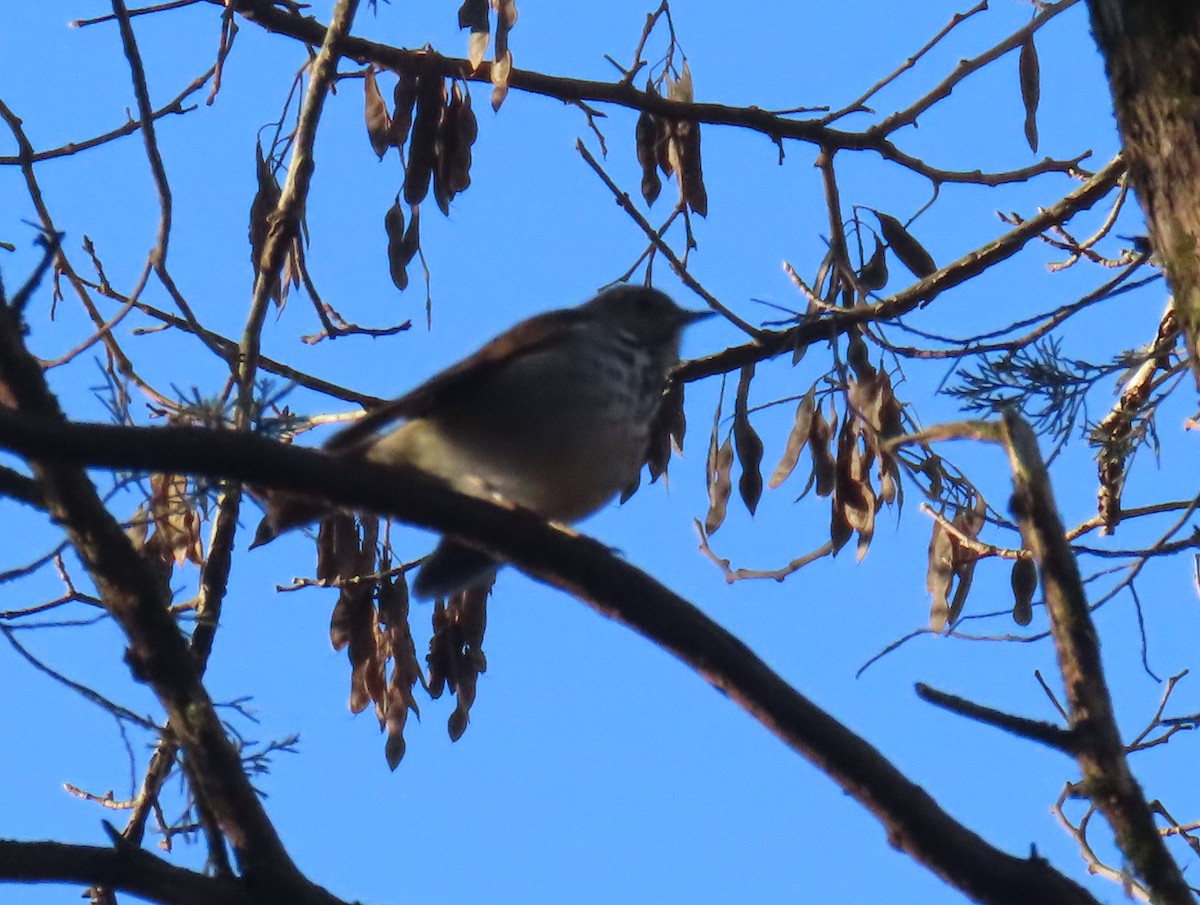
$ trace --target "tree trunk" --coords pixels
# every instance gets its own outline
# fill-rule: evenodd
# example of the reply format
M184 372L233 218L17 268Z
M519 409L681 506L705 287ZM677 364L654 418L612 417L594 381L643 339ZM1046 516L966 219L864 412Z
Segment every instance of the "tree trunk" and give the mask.
M1104 57L1130 178L1147 217L1152 245L1164 267L1191 356L1192 368L1200 386L1200 215L1200 1L1183 0L1088 0L1095 37Z

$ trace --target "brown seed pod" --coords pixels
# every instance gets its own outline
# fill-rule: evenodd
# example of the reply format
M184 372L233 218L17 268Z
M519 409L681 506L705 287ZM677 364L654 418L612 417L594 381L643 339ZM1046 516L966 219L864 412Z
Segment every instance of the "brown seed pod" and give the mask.
M1031 150L1036 153L1038 146L1038 130L1036 116L1040 98L1040 66L1032 33L1029 33L1022 44L1019 56L1019 75L1021 95L1025 112L1024 131Z
M471 183L470 171L472 162L472 147L478 137L478 127L477 120L472 108L470 93L465 88L460 90L456 84L455 89L462 98L455 117L455 125L457 132L456 151L451 163L448 177L451 189L456 193L464 191Z
M392 147L401 148L407 141L413 118L413 113L417 95L418 79L415 73L405 70L398 73L399 79L393 90L393 108L389 138Z
M898 219L874 209L879 222L884 238L890 246L898 259L918 278L923 278L937 271L937 266L929 252L917 241Z
M411 205L417 205L425 198L436 162L438 132L445 106L446 97L445 82L441 75L430 72L422 75L418 84L415 115L410 142L408 166L404 183L404 198Z
M364 78L365 98L365 123L371 147L378 158L382 159L391 144L391 120L376 79L373 69L368 68Z
M442 113L438 128L435 150L435 165L432 173L434 196L439 208L448 217L450 201L456 193L450 185L450 172L457 153L459 134L456 123L458 112L462 105L462 96L455 82L448 104Z
M464 0L458 11L459 29L470 28L471 32L468 41L468 58L474 71L478 68L484 57L490 40L489 7L488 0Z
M750 423L748 415L748 393L755 369L751 363L742 368L735 400L733 435L738 459L742 468L738 486L740 495L749 512L754 515L763 490L761 463L763 452L763 442Z
M815 409L815 388L810 388L797 407L793 426L785 444L785 448L779 463L769 479L768 486L773 489L781 485L790 475L797 465L800 456L808 441Z
M652 205L661 192L662 184L658 171L656 148L659 140L660 122L647 111L642 111L639 116L635 130L635 146L638 162L642 169L641 192L647 204Z
M1012 613L1014 621L1019 625L1024 626L1029 625L1032 620L1032 602L1038 586L1038 574L1036 565L1031 558L1022 557L1014 561L1011 574L1011 583L1014 599L1014 603Z
M875 249L871 256L862 268L858 275L858 282L865 290L877 290L886 285L888 278L885 244L875 235Z
M390 274L393 282L400 291L406 290L409 280L406 268L419 249L419 208L412 208L411 219L406 228L403 210L398 197L385 216L385 230L388 242L387 250Z

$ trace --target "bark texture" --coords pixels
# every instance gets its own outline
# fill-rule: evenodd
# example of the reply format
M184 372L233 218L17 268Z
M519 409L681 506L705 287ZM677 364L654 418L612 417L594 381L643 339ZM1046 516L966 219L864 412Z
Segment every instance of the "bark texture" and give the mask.
M1147 217L1152 247L1163 263L1192 359L1192 369L1200 386L1200 225L1200 3L1195 0L1088 0L1095 38L1104 57L1130 178Z

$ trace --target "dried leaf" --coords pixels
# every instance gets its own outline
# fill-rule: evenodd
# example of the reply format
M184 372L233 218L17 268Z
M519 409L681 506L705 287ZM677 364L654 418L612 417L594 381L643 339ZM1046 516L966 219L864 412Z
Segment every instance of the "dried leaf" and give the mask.
M886 247L879 237L875 236L875 248L871 256L861 269L858 275L858 282L866 290L877 290L885 286L888 280L888 271L886 259Z
M417 205L425 198L437 159L437 138L446 99L445 82L441 75L431 72L420 75L416 103L416 111L410 143L408 165L404 182L404 197L408 204Z
M149 512L154 531L145 543L144 550L155 555L164 563L173 563L178 567L189 561L197 565L203 564L202 545L200 535L201 515L188 494L188 479L185 475L156 473L150 477L151 492L149 500Z
M378 86L374 70L369 67L364 78L365 96L365 121L368 135L372 149L381 160L392 143L391 122L388 111Z
M749 512L754 515L764 487L761 472L761 461L763 453L763 443L750 423L748 415L748 393L755 369L753 363L742 367L736 395L733 426L733 436L737 454L742 470L739 480L739 493Z
M1038 148L1038 130L1036 116L1040 98L1040 66L1032 32L1026 36L1021 46L1019 57L1019 73L1021 96L1025 112L1024 129L1026 138L1031 150L1036 153Z
M773 489L781 485L790 475L797 465L800 455L808 442L816 406L815 387L810 389L797 406L793 427L787 439L784 452L779 463L769 479L769 487Z
M899 220L887 214L874 210L879 222L884 238L898 259L918 278L923 278L935 272L937 267L931 255L911 234Z
M1025 626L1029 625L1032 619L1032 602L1038 586L1038 574L1036 565L1031 558L1022 557L1014 561L1011 576L1011 583L1014 599L1012 614L1014 620L1018 625Z
M494 86L491 96L491 104L494 111L498 112L508 92L508 84L513 62L512 51L506 50L503 56L499 56L493 63L491 69L491 80Z

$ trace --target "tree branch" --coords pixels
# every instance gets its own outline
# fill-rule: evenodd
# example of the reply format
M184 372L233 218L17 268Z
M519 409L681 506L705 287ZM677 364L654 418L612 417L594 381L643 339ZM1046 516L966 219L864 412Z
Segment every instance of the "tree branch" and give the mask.
M764 134L776 142L786 138L803 141L832 149L872 151L937 182L974 183L993 185L1024 181L1047 172L1072 172L1080 160L1044 160L1032 166L1008 172L954 171L933 167L899 150L884 131L874 128L856 132L830 128L820 119L793 119L753 106L739 107L713 103L687 103L670 100L652 92L637 90L630 81L608 82L562 77L513 68L507 82L511 88L572 103L608 103L673 119L744 128ZM341 44L342 54L355 60L398 72L411 70L421 61L433 61L434 67L425 72L440 71L443 76L491 84L491 63L484 61L474 70L468 60L446 57L429 50L411 51L351 36ZM317 47L324 42L325 26L313 18L282 10L268 0L228 0L228 4L247 19L268 30ZM227 0L206 0L224 8Z
M558 529L532 513L456 493L428 476L357 460L348 468L321 451L290 447L246 433L182 427L152 429L76 424L0 410L0 446L19 455L93 467L167 471L223 478L283 490L317 492L342 505L387 514L417 526L466 538L486 551L515 564L534 577L573 593L602 614L627 626L670 651L739 704L788 745L818 766L881 821L891 843L979 902L993 903L1057 902L1096 905L1093 897L1038 858L1018 859L995 848L945 813L924 790L912 782L871 746L793 689L742 643L686 601L613 554L599 542Z
M1117 842L1137 877L1145 881L1154 902L1193 905L1194 900L1177 864L1167 852L1141 788L1130 771L1104 676L1098 640L1077 566L1055 504L1048 475L1032 428L1016 414L1009 413L1002 419L1003 440L1011 461L1015 487L1012 506L1019 523L1024 546L1031 550L1040 570L1043 591L1066 691L1071 730L1076 740L1076 756L1083 775L1082 791L1104 814L1117 838Z
M990 243L970 252L903 290L872 305L834 311L785 330L762 334L757 341L731 347L709 356L684 362L673 372L676 379L689 382L724 373L832 338L859 324L889 320L899 317L930 301L940 293L963 283L1018 252L1027 243L1049 227L1091 207L1114 187L1125 170L1121 158L1117 157L1071 193Z
M35 842L0 840L0 878L7 881L30 883L56 883L98 886L124 892L165 905L262 905L262 898L252 894L238 881L211 877L178 867L132 845L108 848L50 842Z

